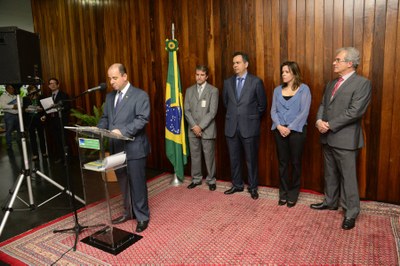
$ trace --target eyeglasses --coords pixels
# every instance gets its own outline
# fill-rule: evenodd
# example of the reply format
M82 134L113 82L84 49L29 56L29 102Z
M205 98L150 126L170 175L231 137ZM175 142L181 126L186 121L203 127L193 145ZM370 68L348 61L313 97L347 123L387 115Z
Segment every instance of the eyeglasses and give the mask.
M343 60L339 58L335 58L334 61L334 62L338 63L343 62L349 62L347 60Z

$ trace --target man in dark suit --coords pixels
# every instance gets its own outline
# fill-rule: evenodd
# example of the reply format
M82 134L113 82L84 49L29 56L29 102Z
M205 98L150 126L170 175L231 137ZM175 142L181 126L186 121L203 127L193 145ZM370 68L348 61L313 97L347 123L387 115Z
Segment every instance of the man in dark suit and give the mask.
M236 192L240 192L244 190L244 185L242 175L242 149L244 150L247 168L248 168L248 190L253 199L258 199L258 159L259 139L261 118L266 109L266 97L262 80L259 78L247 72L249 63L247 54L240 52L236 52L233 56L233 67L235 75L229 78L224 81L223 96L223 102L227 110L225 124L225 134L228 146L230 159L232 180L232 187L223 193L228 194L232 194Z
M150 216L148 202L148 196L145 171L146 160L150 150L150 145L146 133L146 126L149 120L150 112L150 105L149 98L146 92L131 85L128 78L125 66L119 63L110 66L108 70L108 76L110 83L114 90L113 92L107 94L103 113L98 125L99 128L108 129L117 134L134 139L133 141L129 141L110 139L110 150L112 154L125 151L127 156L127 167L116 170L117 179L123 196L125 212L122 216L111 221L115 224L124 222L132 218L137 218L137 223L136 232L143 232L148 226Z
M53 100L54 104L59 104L60 108L62 108L61 112L62 120L62 125L57 111L46 115L42 120L46 119L49 131L47 133L48 138L47 139L48 143L47 147L52 149L54 161L57 163L63 162L64 156L64 147L59 143L62 143L62 138L61 131L64 130L64 135L66 138L66 132L63 127L64 126L68 125L68 123L70 112L70 103L68 102L69 96L64 92L60 88L60 81L56 78L50 78L48 81L48 86L51 91L51 96ZM43 153L42 156L47 157L47 153Z
M201 184L203 176L202 173L202 152L203 150L206 167L208 174L206 180L210 190L213 191L216 189L215 162L215 147L216 129L215 116L217 112L218 106L219 93L218 89L207 82L208 76L208 67L203 65L196 66L196 84L190 87L186 90L185 101L185 117L190 128L189 134L189 140L191 156L191 169L192 181L187 188L191 189Z
M360 203L357 180L356 169L356 160L358 151L364 144L362 129L362 116L366 111L371 99L371 82L365 78L356 74L356 70L360 61L360 55L358 50L352 47L345 47L337 50L336 56L333 62L334 72L338 74L339 78L328 83L325 90L321 104L318 110L316 126L321 134L321 142L323 147L325 175L325 200L321 203L311 204L310 207L317 210L337 210L340 202L344 210L344 219L342 225L343 230L349 230L354 228L356 219L360 211Z

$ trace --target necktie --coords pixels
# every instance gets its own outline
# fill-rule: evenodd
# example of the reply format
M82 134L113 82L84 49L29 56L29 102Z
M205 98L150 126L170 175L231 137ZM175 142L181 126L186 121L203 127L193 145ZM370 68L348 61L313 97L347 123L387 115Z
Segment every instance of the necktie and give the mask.
M120 103L121 102L123 93L122 92L118 92L118 98L114 108L115 112L117 110L118 106Z
M202 87L200 86L197 87L198 93L199 98L200 98L202 91Z
M53 102L55 102L56 94L55 93L53 94L52 95Z
M243 82L244 78L238 78L238 81L236 89L237 99L241 98L240 97L241 92L243 87Z
M341 76L336 83L332 92L331 99L332 99L338 89L340 85L343 81L344 80Z

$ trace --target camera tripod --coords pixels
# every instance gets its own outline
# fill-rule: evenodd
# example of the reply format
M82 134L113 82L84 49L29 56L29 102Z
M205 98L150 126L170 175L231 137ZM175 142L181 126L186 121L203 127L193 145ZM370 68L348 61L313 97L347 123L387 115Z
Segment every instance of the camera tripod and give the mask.
M30 168L26 144L26 140L23 121L21 104L21 100L19 95L17 95L18 118L20 127L21 137L22 150L23 154L24 167L21 172L11 191L10 189L10 197L7 206L2 209L5 210L5 214L2 220L0 227L0 237L2 233L8 218L10 214L13 210L13 206L16 199L17 198L25 204L28 208L22 210L33 210L41 206L42 206L63 193L65 193L70 196L71 205L73 206L75 217L75 222L78 226L79 232L87 227L80 226L77 220L77 215L74 200L75 199L84 204L85 204L85 201L79 197L70 189L71 187L69 179L68 167L66 165L67 177L67 185L68 189L64 187L48 177L44 174L37 170L31 170ZM62 191L49 199L37 205L35 205L33 197L31 179L31 171ZM18 196L19 191L22 184L26 178L28 192L29 204ZM65 139L63 134L62 136L63 144L65 149ZM67 163L66 157L68 156L65 152L64 156L65 158L64 162ZM61 120L61 108L57 108L59 109L59 115ZM77 238L75 241L74 250L76 249Z

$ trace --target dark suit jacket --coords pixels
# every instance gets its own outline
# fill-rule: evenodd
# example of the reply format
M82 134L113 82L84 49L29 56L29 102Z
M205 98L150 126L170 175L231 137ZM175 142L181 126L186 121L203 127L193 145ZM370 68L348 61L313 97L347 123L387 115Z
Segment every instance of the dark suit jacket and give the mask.
M239 125L241 135L245 138L257 136L260 134L260 124L261 118L265 111L267 101L262 80L255 76L248 73L242 89L239 101L236 98L236 76L232 76L224 81L223 97L223 101L226 108L227 109L225 123L225 135L232 138L235 134Z
M54 101L55 104L62 102L62 106L63 108L61 114L62 112L62 118L64 126L65 126L68 124L70 112L70 106L71 106L69 101L64 101L70 98L69 97L64 91L59 90ZM56 121L57 123L58 117L58 112L56 113L51 113L50 115L51 119Z
M354 73L341 85L331 101L332 90L338 79L334 80L327 84L322 101L317 114L317 120L321 119L329 123L330 130L326 133L321 135L321 143L337 148L343 149L354 150L362 147L364 144L362 129L361 125L362 117L365 112L366 111L371 98L371 82L365 78Z
M146 133L146 126L149 120L150 112L150 105L149 98L146 92L131 85L119 104L116 114L114 111L114 102L116 95L116 91L107 94L104 108L102 116L97 127L111 130L115 129L119 129L124 136L129 137L133 137L136 138L132 141L111 140L110 145L111 153L116 153L125 150L127 155L127 159L138 159L146 157L150 151L150 145Z

